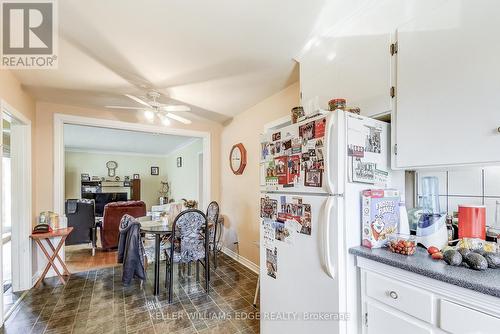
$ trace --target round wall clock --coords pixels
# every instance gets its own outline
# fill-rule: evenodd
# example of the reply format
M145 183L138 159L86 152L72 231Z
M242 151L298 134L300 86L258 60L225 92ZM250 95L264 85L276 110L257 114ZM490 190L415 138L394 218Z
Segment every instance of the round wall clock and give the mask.
M247 155L246 150L242 143L240 143L233 146L230 152L229 160L231 169L235 175L241 175L243 172L246 166L247 162Z

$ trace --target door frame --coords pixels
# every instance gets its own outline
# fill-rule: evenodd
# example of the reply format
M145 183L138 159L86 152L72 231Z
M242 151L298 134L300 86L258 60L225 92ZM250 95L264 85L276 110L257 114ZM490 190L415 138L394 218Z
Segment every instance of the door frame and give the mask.
M164 126L140 123L134 123L97 118L91 118L80 116L56 113L54 116L54 211L62 215L64 212L64 194L65 188L64 167L64 124L81 125L133 131L149 133L163 134L201 138L203 141L203 162L204 166L203 183L203 203L208 203L211 195L211 134L207 131L203 131L175 128Z
M19 138L19 146L11 152L12 162L12 187L16 189L12 194L12 220L20 222L22 224L12 224L11 239L12 244L11 248L12 276L12 287L13 291L29 290L32 286L32 244L30 237L33 222L32 209L32 143L31 132L32 128L31 121L16 109L7 103L4 99L0 99L0 116L6 114L13 118L16 122L12 124L11 129L12 133L11 136L15 136ZM0 289L0 321L3 325L4 316L3 303L3 289ZM2 250L0 246L0 268L3 264ZM0 269L0 278L3 282L3 270ZM0 235L3 233L2 228L2 224L0 224ZM15 306L10 309L13 310Z
M204 186L200 187L200 183L204 182L205 176L203 173L200 173L200 168L201 166L201 171L203 171L205 162L204 161L204 156L203 151L197 153L197 162L198 168L197 175L198 183L197 181L198 193L199 208L203 211L203 208L207 207L209 203L206 201L204 197L205 193L203 187ZM201 189L201 193L200 195L200 191Z

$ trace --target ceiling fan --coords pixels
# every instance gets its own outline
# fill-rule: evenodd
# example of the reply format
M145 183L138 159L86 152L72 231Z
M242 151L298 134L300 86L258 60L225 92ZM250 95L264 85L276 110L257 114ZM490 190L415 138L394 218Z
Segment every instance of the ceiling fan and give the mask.
M170 119L178 121L185 124L192 124L191 120L185 118L171 112L186 112L191 110L190 106L185 105L181 105L163 104L157 101L161 94L155 91L151 91L147 93L149 100L147 101L136 96L129 94L123 94L127 97L131 99L140 104L144 105L144 107L122 106L118 106L112 105L106 106L106 108L117 109L123 109L140 110L144 111L144 115L148 120L152 120L156 117L158 117L164 125L170 125Z

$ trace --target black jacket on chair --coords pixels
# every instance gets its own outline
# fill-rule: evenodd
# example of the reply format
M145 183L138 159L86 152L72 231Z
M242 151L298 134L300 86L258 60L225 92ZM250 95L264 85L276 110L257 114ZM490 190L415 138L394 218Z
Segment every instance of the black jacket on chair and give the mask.
M140 231L141 225L137 219L125 213L120 222L119 231L118 254L118 263L123 263L122 283L126 285L130 284L133 278L136 277L142 280L145 280L146 276L144 265L144 249L141 238Z
M65 213L68 220L68 227L73 227L74 229L67 238L65 242L66 245L74 245L88 243L92 242L92 229L95 224L95 205L93 200L81 199L67 199L65 205Z

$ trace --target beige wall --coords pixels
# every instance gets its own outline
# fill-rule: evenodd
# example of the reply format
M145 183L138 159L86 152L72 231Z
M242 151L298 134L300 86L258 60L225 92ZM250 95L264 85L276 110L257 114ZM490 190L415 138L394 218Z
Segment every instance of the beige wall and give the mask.
M168 155L166 159L166 172L168 180L171 184L171 197L177 202L184 198L189 200L193 199L199 201L198 190L198 174L199 170L198 165L198 154L203 151L203 144L202 140L197 140L181 149ZM182 167L177 167L177 157L182 157ZM200 207L201 211L205 211L205 208Z
M106 167L106 162L112 160L117 162L118 166L115 174L123 180L125 176L133 177L133 174L140 174L141 184L141 198L146 204L148 211L154 205L158 204L159 191L161 187L160 182L166 179L166 163L167 161L165 156L150 156L125 154L93 153L65 151L65 198L81 198L81 174L86 173L92 176L107 177L108 171ZM159 167L159 176L151 175L150 168L153 166Z
M234 241L239 241L239 254L255 264L259 264L259 251L254 242L259 240L259 171L260 135L265 124L281 117L289 115L292 107L299 105L299 84L297 83L266 99L253 107L238 115L223 130L221 137L221 212L225 217L225 232L224 245L234 251ZM229 154L233 145L242 142L247 151L247 165L243 175L234 175L230 169L228 161Z
M35 135L34 137L36 123L35 110L35 100L27 93L23 90L19 81L9 70L0 70L0 98L8 103L12 107L22 114L31 121L32 131L32 183L33 191L35 188L35 161L34 156L35 146ZM36 215L35 207L36 197L35 190L32 193L32 204L33 210L32 214L34 218Z
M95 118L137 123L149 123L140 113L125 111L120 111L101 109L93 109L41 102L38 102L36 106L36 114L37 124L35 132L35 156L36 166L35 185L36 199L35 212L53 209L54 173L53 135L54 115L57 113ZM211 197L215 200L219 200L220 170L220 133L222 129L222 125L215 123L206 121L202 122L197 121L190 125L172 125L172 127L209 132L211 136L211 147L212 165L211 173L212 177L211 182L212 186Z

